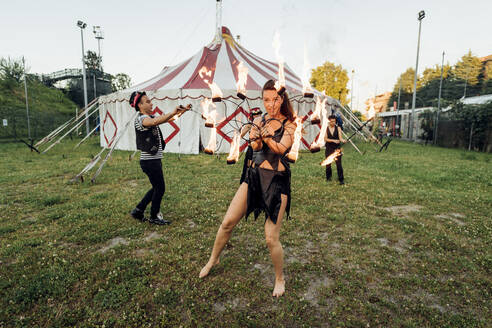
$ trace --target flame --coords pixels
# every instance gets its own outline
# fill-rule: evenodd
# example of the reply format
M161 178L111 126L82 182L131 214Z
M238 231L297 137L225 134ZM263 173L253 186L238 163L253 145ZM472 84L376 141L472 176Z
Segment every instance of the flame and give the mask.
M313 91L309 82L309 65L307 53L307 48L305 43L304 46L304 63L302 79L303 89L303 94L309 93L313 93Z
M227 162L232 164L237 162L239 158L240 138L240 134L239 132L235 130L233 139L230 147L230 151L228 156L227 158Z
M209 87L212 93L212 98L222 98L223 96L222 92L218 85L214 82L210 83L208 79L212 77L212 72L208 70L204 65L199 71L199 75L203 80Z
M246 87L248 71L248 67L244 66L243 62L241 60L237 66L238 74L238 80L236 84L237 88L237 92L242 94L245 95L246 91Z
M284 59L280 54L280 48L281 44L280 39L280 35L278 31L276 31L272 45L275 49L275 53L279 68L278 73L278 81L276 81L275 86L276 89L279 90L283 87L285 87L285 83L284 64Z
M297 161L298 156L298 152L300 144L300 142L302 134L302 118L298 117L295 119L296 127L294 134L294 140L290 151L287 155L288 159L292 161L293 162Z
M371 98L370 103L370 107L367 113L367 120L368 120L372 119L375 115L374 101Z
M322 124L318 138L311 144L311 147L319 147L319 148L323 147L324 143L324 139L326 134L326 132L328 125L327 110L325 107L325 103L326 105L327 98L323 99L319 104L319 111L321 111L322 115ZM318 112L318 101L316 105L317 109L316 109Z
M210 154L214 154L216 149L216 129L215 127L211 129L211 132L209 142L207 146L204 150L205 153Z
M310 120L313 121L319 121L321 113L325 106L327 101L327 99L325 96L322 100L320 96L317 96L316 101L315 110L310 116Z
M216 110L209 111L211 105L214 109L216 106L212 101L211 99L206 98L200 102L202 109L202 118L204 118L206 122L205 123L206 126L211 126L211 127L215 126L217 113Z
M341 149L337 149L323 161L322 161L320 165L323 166L324 166L328 165L332 163L342 154Z

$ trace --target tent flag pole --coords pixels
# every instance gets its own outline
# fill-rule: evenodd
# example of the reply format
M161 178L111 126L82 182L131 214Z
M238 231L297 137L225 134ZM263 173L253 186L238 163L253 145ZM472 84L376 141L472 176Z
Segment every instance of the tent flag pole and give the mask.
M92 183L94 183L96 178L101 172L105 164L110 157L115 148L115 147L121 139L121 138L130 125L131 122L133 122L138 114L139 113L135 112L131 119L126 123L122 131L121 132L114 141L114 142L106 156L91 180Z
M69 125L75 122L73 122L73 120L77 121L78 120L84 115L86 111L91 109L98 101L98 97L88 104L89 105L85 108L83 110L80 114L75 117L70 118L69 120L61 125L51 132L45 137L42 139L35 145L36 147L45 143L51 140L65 128Z
M74 182L80 179L82 182L83 180L83 175L94 167L101 158L101 155L106 149L107 148L103 148L97 155L93 157L91 161L86 165L82 171L69 181L72 182Z
M74 130L79 127L84 123L85 123L85 119L79 122L67 132L61 137L56 141L52 143L49 147L42 152L43 154L47 152L50 149L57 144L70 133ZM97 109L98 111L98 107L96 107L91 113L87 115L87 118L96 112Z
M347 136L343 130L342 133L342 134L352 145L362 156L363 154L353 142L352 140L348 139Z
M99 129L100 124L101 123L97 124L95 128L87 135L74 147L74 149L78 148L85 140L95 132L98 127Z

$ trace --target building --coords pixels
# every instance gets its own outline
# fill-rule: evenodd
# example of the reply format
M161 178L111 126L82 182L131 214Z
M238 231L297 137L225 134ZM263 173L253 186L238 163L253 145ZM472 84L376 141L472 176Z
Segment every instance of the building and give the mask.
M387 111L388 106L388 102L392 94L391 92L384 92L384 93L377 95L374 97L368 98L365 102L366 107L365 108L367 114L371 109L371 107L373 104L375 113L376 114Z

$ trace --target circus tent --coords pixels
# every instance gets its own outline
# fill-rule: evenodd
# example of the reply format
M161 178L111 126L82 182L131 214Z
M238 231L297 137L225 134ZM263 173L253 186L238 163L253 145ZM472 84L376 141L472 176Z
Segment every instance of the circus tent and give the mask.
M135 113L128 103L129 96L134 90L145 91L154 104L155 114L168 112L178 105L193 104L193 111L186 113L177 120L160 126L167 144L166 152L197 154L201 145L207 144L212 130L205 127L202 120L200 102L212 96L211 90L202 75L204 69L209 72L208 83L214 83L219 86L223 94L221 103L216 103L217 117L217 152L228 152L234 130L240 128L241 123L246 122L250 108L259 107L264 111L261 99L261 89L266 80L278 78L279 64L259 57L236 42L227 27L221 27L222 34L216 36L213 41L191 57L174 66L166 67L158 74L146 81L124 90L99 98L99 112L101 120L100 143L102 147L110 147L116 136L125 124ZM314 100L302 97L302 81L289 66L285 63L285 86L297 114L306 119L314 107ZM238 79L238 66L240 62L248 69L246 85L246 100L242 100L237 96L236 83ZM128 128L124 132L115 149L136 150L134 128ZM302 147L307 148L320 130L314 125L302 139ZM327 105L335 105L336 101L329 97ZM245 149L245 141L242 141L241 149ZM315 90L315 94L323 96Z

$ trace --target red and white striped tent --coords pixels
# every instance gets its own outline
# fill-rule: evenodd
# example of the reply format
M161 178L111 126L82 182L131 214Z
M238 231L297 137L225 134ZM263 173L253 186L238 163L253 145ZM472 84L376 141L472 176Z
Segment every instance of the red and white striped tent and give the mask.
M100 97L100 110L101 126L100 143L102 147L110 147L113 139L135 112L128 102L130 94L135 90L146 91L154 105L156 114L169 111L178 105L192 103L194 111L186 113L176 121L160 126L167 144L166 152L197 154L199 150L200 138L202 144L207 145L211 130L204 127L203 118L196 112L201 112L200 101L206 98L211 98L211 92L209 87L200 76L199 71L203 67L211 71L210 82L215 82L223 92L222 103L217 103L217 122L223 121L217 125L217 152L228 152L234 129L238 127L238 122L245 122L250 108L259 107L265 112L261 98L261 88L268 79L278 79L278 64L259 57L247 50L235 41L227 27L222 27L222 36L215 39L193 56L174 66L166 67L156 76L131 88ZM289 66L285 63L286 89L298 114L306 118L314 108L314 100L302 98L302 82ZM239 103L242 101L237 97L236 84L238 77L237 66L240 62L248 68L246 91L247 100L239 107L231 102ZM128 150L136 150L134 129L130 126L116 146L117 149ZM306 148L319 132L319 128L312 127L302 141L302 145ZM330 98L327 105L334 104L334 100ZM246 147L243 143L241 150ZM322 95L315 90L315 94Z

